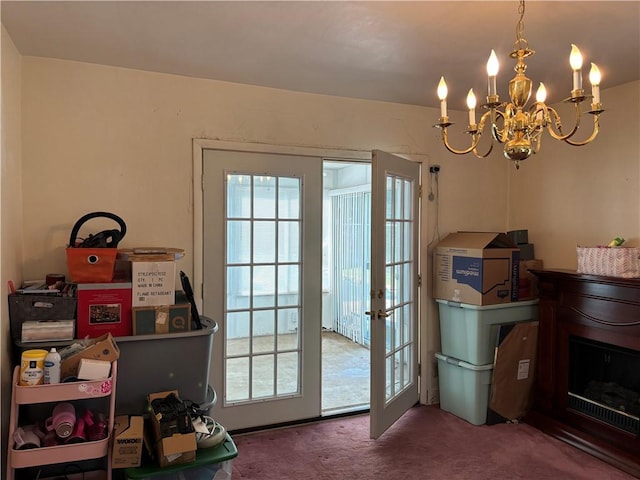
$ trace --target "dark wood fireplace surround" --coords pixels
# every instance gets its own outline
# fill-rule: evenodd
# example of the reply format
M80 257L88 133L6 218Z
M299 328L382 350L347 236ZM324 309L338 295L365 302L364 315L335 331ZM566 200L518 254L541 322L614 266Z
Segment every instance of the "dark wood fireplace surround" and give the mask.
M578 274L570 271L541 270L533 272L537 275L540 295L539 314L539 335L536 388L534 406L527 416L526 421L547 433L597 457L635 476L640 478L640 437L583 414L568 407L569 336L576 336L623 347L640 352L640 279L628 279Z

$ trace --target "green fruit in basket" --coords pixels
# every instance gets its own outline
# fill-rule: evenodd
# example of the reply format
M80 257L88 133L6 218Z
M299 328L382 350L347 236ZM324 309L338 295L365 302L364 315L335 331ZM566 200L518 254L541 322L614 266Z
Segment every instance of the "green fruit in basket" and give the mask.
M625 239L620 237L616 237L607 245L610 247L614 247L621 246L625 241Z

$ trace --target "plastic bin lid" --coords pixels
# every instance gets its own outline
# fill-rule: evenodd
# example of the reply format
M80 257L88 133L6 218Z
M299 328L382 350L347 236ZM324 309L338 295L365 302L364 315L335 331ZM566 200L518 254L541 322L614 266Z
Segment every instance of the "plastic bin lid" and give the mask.
M535 305L539 303L539 299L528 300L524 301L517 301L509 302L498 304L481 306L479 305L466 304L464 303L441 299L436 299L436 302L447 305L453 307L465 308L469 309L480 310L487 310L509 308L524 307L532 305Z
M493 363L481 365L476 365L439 353L435 353L436 358L445 362L452 365L462 367L470 370L479 371L490 370L494 367Z

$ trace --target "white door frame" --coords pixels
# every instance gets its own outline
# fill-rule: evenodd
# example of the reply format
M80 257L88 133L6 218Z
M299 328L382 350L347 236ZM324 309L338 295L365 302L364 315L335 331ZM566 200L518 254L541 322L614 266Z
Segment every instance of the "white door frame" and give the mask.
M209 149L265 153L286 154L323 157L325 160L370 161L372 157L372 152L368 151L270 144L253 142L243 142L195 138L192 142L193 188L193 269L191 274L195 300L199 310L202 311L203 301L203 241L204 231L203 208L203 150ZM427 313L426 302L421 300L419 317L420 343L419 361L424 367L432 361L426 347L427 323L426 315ZM421 154L413 154L409 155L393 153L408 160L422 161L424 165L428 165L428 156ZM428 400L427 382L420 378L420 403L426 404ZM427 255L421 255L420 268L423 279L423 286L429 282L424 282L427 270ZM420 238L427 239L427 221L423 218L421 222ZM428 168L422 168L422 185L427 184ZM421 372L431 371L423 367ZM422 300L426 295L422 293Z

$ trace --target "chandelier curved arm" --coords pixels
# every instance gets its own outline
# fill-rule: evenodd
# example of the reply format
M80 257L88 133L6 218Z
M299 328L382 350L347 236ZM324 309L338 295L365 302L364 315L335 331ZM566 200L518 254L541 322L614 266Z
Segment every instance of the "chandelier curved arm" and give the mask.
M507 129L506 125L507 125L505 114L499 110L494 108L489 114L491 114L492 121L491 124L492 132L492 136L498 143L503 144L508 138ZM502 118L503 125L502 129L498 128L498 118Z
M495 132L496 126L493 120L492 111L487 111L489 112L484 113L481 118L477 128L478 128L477 133L473 134L475 140L476 135L477 137L476 148L473 149L474 155L479 158L485 158L492 152L494 143L493 142L496 134ZM488 150L484 154L478 153L477 146L479 143L481 134L484 131L487 120L491 120L490 128L491 128L490 142Z
M453 148L450 144L448 140L448 134L447 127L439 127L442 131L442 136L444 144L447 150L452 153L460 155L469 153L475 150L480 140L480 134L473 134L472 138L472 142L471 146L466 149L460 150Z
M482 154L479 154L476 147L473 150L474 155L479 158L485 158L492 152L493 148L493 140L492 138L488 149L486 153Z
M589 143L595 139L599 132L599 115L594 113L594 126L593 130L591 134L588 138L583 141L573 141L569 139L565 139L564 141L569 144L573 146L583 146Z
M546 106L545 104L540 104L543 115L544 121L543 125L551 136L552 137L557 140L566 141L572 137L577 131L580 125L581 117L579 103L575 103L575 111L576 115L575 123L571 131L566 134L563 133L562 122L559 114L554 108Z
M493 148L493 137L491 140L488 150L484 153L479 153L477 148L480 142L483 130L484 130L487 120L491 118L491 110L482 115L479 125L470 125L470 129L467 133L471 134L471 144L468 148L461 150L456 149L451 146L448 139L448 132L447 128L450 124L445 121L435 125L434 126L442 130L442 134L443 142L447 150L455 154L461 155L473 152L476 157L481 158L487 157L491 152ZM495 128L494 122L492 122L491 129Z

